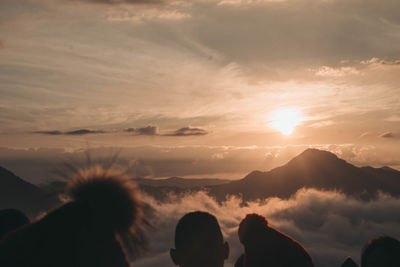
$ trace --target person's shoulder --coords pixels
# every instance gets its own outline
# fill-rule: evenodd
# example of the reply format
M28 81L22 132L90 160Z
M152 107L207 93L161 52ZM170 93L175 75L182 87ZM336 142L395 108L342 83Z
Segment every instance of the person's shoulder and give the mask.
M296 263L295 267L311 267L313 266L311 257L307 251L301 244L301 243L289 236L277 230L272 228L279 239L281 239L281 249L285 251L287 258L292 260Z

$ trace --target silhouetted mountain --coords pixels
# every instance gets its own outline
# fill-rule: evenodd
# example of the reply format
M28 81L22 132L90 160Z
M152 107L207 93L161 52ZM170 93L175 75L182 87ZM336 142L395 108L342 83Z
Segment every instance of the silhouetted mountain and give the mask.
M254 171L247 175L245 178L222 185L218 185L210 187L210 193L215 196L220 200L224 198L227 194L238 195L243 195L244 200L248 200L276 196L287 198L302 188L315 188L325 190L336 190L341 191L349 195L365 199L369 199L375 197L380 190L395 196L400 196L400 172L387 167L379 168L365 167L359 168L339 158L334 154L329 152L315 149L307 149L284 165L267 172Z
M4 168L0 167L0 209L11 208L19 209L23 212L28 216L32 217L36 216L39 212L47 210L53 207L59 203L57 196L47 194L38 187L23 180L11 172Z

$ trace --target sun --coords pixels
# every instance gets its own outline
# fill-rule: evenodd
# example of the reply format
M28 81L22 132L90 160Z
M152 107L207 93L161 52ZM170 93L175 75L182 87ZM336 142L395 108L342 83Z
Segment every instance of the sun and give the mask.
M294 109L288 108L284 109L282 109L276 110L271 113L269 117L269 121L270 121L268 125L274 129L282 133L283 135L288 136L294 131L295 127L299 125L304 119L300 113Z

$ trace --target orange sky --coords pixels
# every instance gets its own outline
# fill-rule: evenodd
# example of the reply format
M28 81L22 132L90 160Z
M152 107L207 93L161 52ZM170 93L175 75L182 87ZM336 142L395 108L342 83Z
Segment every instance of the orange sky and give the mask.
M230 158L259 162L258 167L266 169L285 161L305 147L314 146L331 150L356 164L387 165L400 168L400 64L399 60L400 22L397 12L400 8L399 1L314 0L250 1L201 0L183 1L170 0L146 2L131 0L114 1L110 0L33 0L23 1L5 0L0 3L0 147L13 149L46 148L73 150L90 147L114 147L134 149L144 154L158 147L153 159L159 159L162 151L174 158L202 159L213 161ZM275 116L281 110L292 110L298 116L291 133L286 136L277 130L276 124L287 125L291 118ZM247 157L235 155L243 147L250 148ZM72 134L79 129L91 130L88 134ZM189 156L180 150L182 146L193 152ZM147 147L146 152L136 147ZM249 171L255 166L248 163ZM225 169L214 172L230 172ZM285 154L288 149L295 152Z

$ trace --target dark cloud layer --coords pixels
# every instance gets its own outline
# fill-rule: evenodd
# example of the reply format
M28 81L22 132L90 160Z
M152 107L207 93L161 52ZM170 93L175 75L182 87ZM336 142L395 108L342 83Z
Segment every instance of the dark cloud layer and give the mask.
M101 130L80 129L77 130L64 132L58 130L48 131L37 131L33 133L35 133L51 135L77 135L96 134L101 134L106 133L105 131Z
M171 133L165 134L160 134L158 126L154 126L148 125L150 126L135 128L129 128L122 130L125 132L131 133L135 135L161 136L197 136L206 135L209 133L205 130L200 128L190 127L183 127L178 129ZM70 131L51 130L49 131L35 131L34 133L50 135L75 135L98 134L102 134L110 131L101 130L79 129L78 130Z
M110 5L129 4L141 4L139 5L148 4L160 4L164 2L161 0L76 0L79 1L92 3L105 4Z
M150 125L145 127L139 128L129 128L124 130L124 131L136 134L137 135L158 135L158 127L156 126L150 126Z
M190 127L184 127L177 130L173 133L169 134L166 135L171 136L191 136L202 135L206 135L209 133L205 130L200 128Z
M391 132L387 132L382 134L379 136L382 138L396 138L399 136L395 133Z

